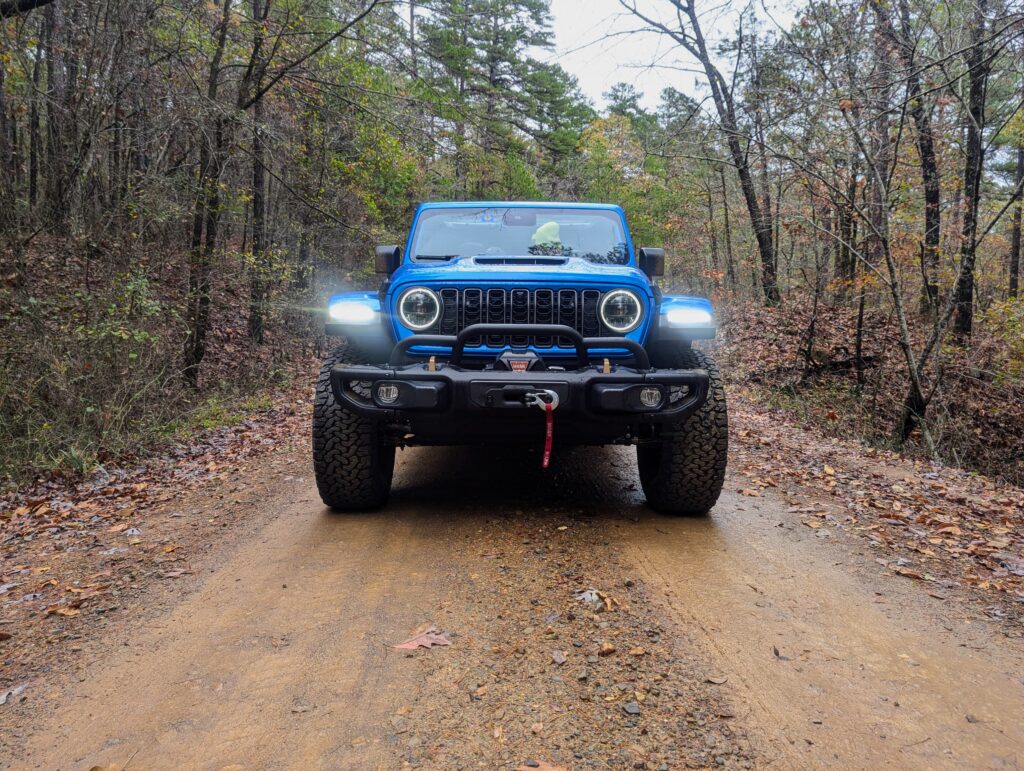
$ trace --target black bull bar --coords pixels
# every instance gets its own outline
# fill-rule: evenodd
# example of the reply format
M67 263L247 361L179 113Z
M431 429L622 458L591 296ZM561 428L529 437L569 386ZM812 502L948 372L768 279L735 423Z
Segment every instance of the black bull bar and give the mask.
M708 396L709 376L705 369L652 369L646 350L639 343L622 337L584 337L576 330L565 325L479 324L465 328L457 335L414 335L397 342L386 366L337 366L330 372L334 398L358 414L381 419L394 419L415 413L444 413L464 417L502 410L524 410L534 405L538 397L549 400L551 392L557 396L559 414L571 413L578 418L628 420L657 423L682 420L700 407ZM464 369L460 367L468 340L488 335L561 337L569 340L576 351L577 368L569 370L533 369L521 372L495 369ZM445 361L433 363L421 360L403 364L409 349L424 346L451 348ZM629 351L633 360L630 366L614 363L590 364L589 350L616 349ZM657 404L651 404L653 391L661 393Z

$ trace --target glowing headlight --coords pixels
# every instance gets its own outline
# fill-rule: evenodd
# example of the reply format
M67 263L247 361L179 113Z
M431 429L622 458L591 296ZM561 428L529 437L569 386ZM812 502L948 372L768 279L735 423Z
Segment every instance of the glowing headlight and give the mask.
M639 297L631 291L619 289L608 292L602 299L599 308L600 319L611 331L622 334L630 332L640 324L643 316L643 306Z
M402 324L415 331L422 331L431 327L439 318L441 311L440 301L433 291L424 287L416 287L403 292L397 305Z
M373 323L376 319L377 312L367 304L356 301L338 301L330 305L328 311L331 320L341 323L357 325L364 325Z
M675 308L669 310L666 315L669 326L680 327L703 326L710 325L712 321L712 316L708 311L697 308Z

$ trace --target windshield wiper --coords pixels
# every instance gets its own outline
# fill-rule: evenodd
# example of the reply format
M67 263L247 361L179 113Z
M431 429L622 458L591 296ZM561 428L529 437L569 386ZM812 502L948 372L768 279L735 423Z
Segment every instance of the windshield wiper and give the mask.
M416 260L433 261L449 261L459 256L458 254L444 255L425 255L417 254L415 257Z

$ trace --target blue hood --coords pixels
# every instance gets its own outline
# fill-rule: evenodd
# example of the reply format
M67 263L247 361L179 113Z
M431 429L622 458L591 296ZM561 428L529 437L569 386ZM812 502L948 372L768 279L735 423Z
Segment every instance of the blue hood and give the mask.
M579 257L559 258L543 258L487 255L487 257L462 257L439 263L403 263L394 273L391 280L392 290L412 285L441 283L462 285L497 284L512 286L523 284L556 284L570 287L580 283L615 284L645 289L650 285L647 278L638 268L627 265L598 264Z

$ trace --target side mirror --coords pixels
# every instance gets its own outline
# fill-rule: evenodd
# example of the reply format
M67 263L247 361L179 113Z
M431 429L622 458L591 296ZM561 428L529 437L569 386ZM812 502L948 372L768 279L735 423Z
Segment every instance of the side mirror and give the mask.
M399 246L391 245L378 245L375 251L375 271L379 273L390 275L399 267L402 257L402 253Z
M665 251L661 248L644 247L639 249L639 266L643 272L652 278L659 276L663 276L665 271Z

